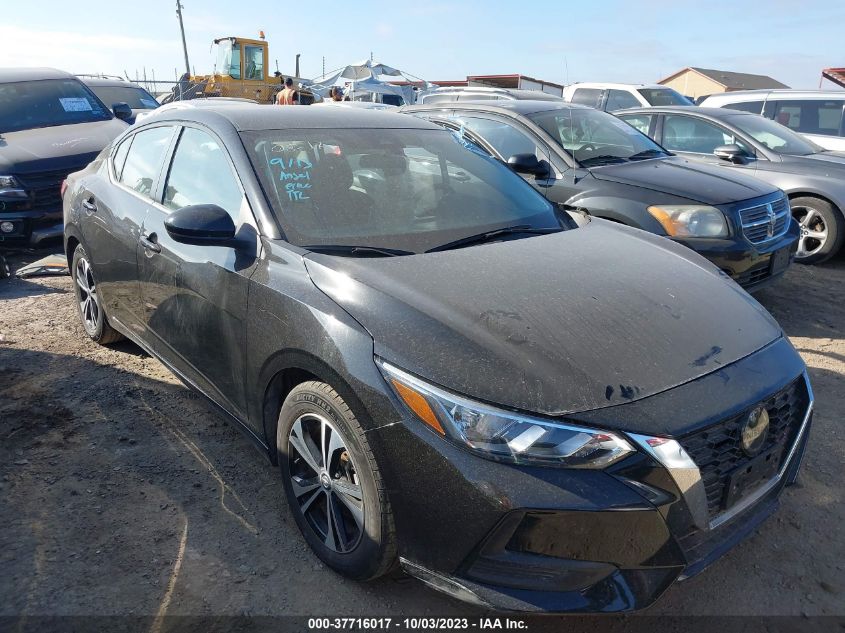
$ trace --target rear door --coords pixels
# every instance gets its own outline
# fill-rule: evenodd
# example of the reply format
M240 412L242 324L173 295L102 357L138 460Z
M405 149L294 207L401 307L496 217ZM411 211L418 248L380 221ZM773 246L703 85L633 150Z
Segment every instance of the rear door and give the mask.
M152 196L173 132L173 126L164 125L144 129L126 138L112 151L107 168L110 182L105 186L84 191L82 195L82 210L86 217L84 238L98 282L98 288L110 318L122 324L139 336L143 336L143 312L138 275L137 248L143 222L152 200Z
M143 223L139 264L144 297L146 325L156 351L187 379L236 417L246 420L244 385L248 284L257 260L258 244L256 225L236 171L222 141L207 128L185 126L179 132L162 177L162 183ZM237 245L194 245L177 242L166 232L165 221L171 213L187 205L214 204L230 213L236 227Z

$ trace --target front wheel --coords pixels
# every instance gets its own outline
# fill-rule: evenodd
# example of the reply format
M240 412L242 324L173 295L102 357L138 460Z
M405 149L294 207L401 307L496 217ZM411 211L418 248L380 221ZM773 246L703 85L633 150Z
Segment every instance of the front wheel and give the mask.
M112 328L105 313L101 296L98 291L96 281L88 256L83 247L79 244L74 251L71 272L73 277L76 302L81 321L86 333L94 341L102 345L106 345L120 340L124 337Z
M800 232L798 247L795 257L796 262L807 264L813 264L825 261L837 253L845 236L845 220L840 212L829 203L821 199L809 197L799 197L790 201L793 218L799 224Z
M383 481L363 430L352 412L341 397L326 383L311 381L296 386L285 400L279 417L277 440L279 463L288 502L298 526L309 545L318 557L335 571L357 580L373 579L390 571L396 560L395 534L391 512Z

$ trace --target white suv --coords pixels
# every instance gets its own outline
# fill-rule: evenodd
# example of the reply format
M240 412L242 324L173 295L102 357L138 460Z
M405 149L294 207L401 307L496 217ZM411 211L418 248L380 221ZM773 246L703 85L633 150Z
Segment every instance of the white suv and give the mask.
M693 102L673 89L659 84L582 83L576 83L568 86L564 89L563 97L565 101L588 106L609 112L629 108L660 106L693 106Z
M756 113L776 121L803 135L825 149L845 152L845 91L756 90L724 93L709 96L699 104L708 107L720 107Z

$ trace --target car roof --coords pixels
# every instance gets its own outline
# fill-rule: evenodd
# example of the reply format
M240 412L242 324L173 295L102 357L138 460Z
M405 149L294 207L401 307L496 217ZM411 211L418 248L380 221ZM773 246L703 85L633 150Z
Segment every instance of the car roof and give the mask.
M423 104L401 107L400 112L434 111L448 109L468 109L498 111L503 114L512 113L524 115L547 111L579 109L594 109L583 105L556 100L481 100L477 101L442 102L433 104Z
M727 116L740 115L745 115L754 116L756 114L744 111L725 108L713 107L691 106L655 106L647 107L633 108L615 111L613 114L617 116L625 114L632 114L637 113L650 114L661 113L698 114L715 118L723 118Z
M255 131L275 129L353 129L359 128L374 129L441 129L435 125L414 117L410 117L389 111L357 108L341 108L301 106L279 106L268 104L255 104L239 102L204 104L200 107L160 108L144 119L145 123L172 121L195 121L208 124L229 123L236 131Z
M741 100L746 97L751 99L755 98L764 97L768 95L787 95L794 98L841 98L845 99L845 91L841 90L807 90L785 89L760 89L756 90L734 91L723 93L717 93L712 95L708 95L706 99L720 100Z
M641 88L654 89L668 89L669 87L664 85L658 84L632 83L593 82L577 82L566 87L571 89L584 88L630 88L637 89Z
M0 68L0 83L6 83L28 81L75 78L72 74L56 69L44 67L33 67L31 68Z
M460 95L475 92L482 94L505 95L510 96L518 100L536 100L563 101L562 97L536 90L507 88L484 86L456 86L454 87L442 87L430 92L425 93L419 96L424 98L430 95L441 95L456 94Z

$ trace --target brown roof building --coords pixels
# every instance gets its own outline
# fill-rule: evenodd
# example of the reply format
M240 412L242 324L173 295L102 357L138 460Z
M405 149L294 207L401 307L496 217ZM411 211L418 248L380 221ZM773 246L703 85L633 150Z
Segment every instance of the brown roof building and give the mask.
M712 94L742 90L771 89L782 89L790 87L768 76L693 67L687 67L657 82L674 89L684 95L695 98Z

